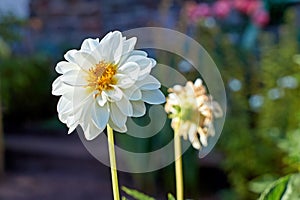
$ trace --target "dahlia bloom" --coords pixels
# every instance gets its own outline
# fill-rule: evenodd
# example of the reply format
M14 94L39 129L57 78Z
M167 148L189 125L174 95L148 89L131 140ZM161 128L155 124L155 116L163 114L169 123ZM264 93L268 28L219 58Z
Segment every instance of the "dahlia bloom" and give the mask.
M91 140L100 134L105 128L108 123L112 129L120 132L127 132L126 122L128 117L139 117L144 115L146 110L144 103L155 104L160 104L165 101L165 97L159 89L161 85L159 81L150 74L151 70L156 64L155 60L148 57L146 52L134 49L137 40L135 37L127 39L118 31L108 33L100 42L99 39L85 39L82 44L80 50L70 50L64 56L65 60L58 63L55 70L61 75L53 82L52 89L52 94L60 97L57 107L58 114L60 121L67 125L70 134L79 124L83 129L86 139Z
M208 145L208 136L214 136L215 134L213 123L214 118L222 117L223 113L221 108L217 102L212 100L212 97L207 94L205 87L202 83L202 80L198 78L194 83L188 81L185 86L176 85L168 90L170 92L168 95L165 107L165 111L170 114L172 121L171 126L174 130L178 128L178 134L186 140L188 137L193 147L200 150L204 146Z

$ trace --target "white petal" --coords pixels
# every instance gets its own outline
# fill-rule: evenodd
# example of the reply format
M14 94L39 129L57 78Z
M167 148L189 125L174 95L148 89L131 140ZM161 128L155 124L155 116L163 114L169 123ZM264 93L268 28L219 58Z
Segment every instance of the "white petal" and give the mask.
M99 130L94 124L95 123L89 123L84 131L85 138L88 140L92 140L96 138L102 131Z
M189 128L188 133L189 139L192 144L194 148L199 149L200 149L201 146L200 145L199 141L197 137L197 126L195 124L191 123Z
M198 135L200 135L200 140L203 146L207 146L208 142L207 144L207 136L202 132Z
M87 84L86 75L83 71L73 70L71 71L69 71L61 76L61 81L66 84L68 85L75 86L86 86Z
M128 99L124 96L123 97L120 101L116 101L116 104L122 113L127 116L132 116L133 114L133 109L131 104Z
M128 75L118 74L113 77L116 78L117 80L116 86L121 88L124 89L128 88L134 85L135 81L131 79Z
M122 65L118 68L118 73L127 75L128 76L133 80L137 80L138 78L140 69L137 63L133 62L128 62Z
M72 49L74 50L70 50L65 53L64 58L68 61L72 63L73 63L77 64L74 54L79 51Z
M59 96L71 91L73 87L69 85L65 84L61 81L61 76L59 77L53 82L52 87L52 94L58 96Z
M187 121L185 122L181 122L179 129L179 133L186 141L187 137L189 128L191 123ZM180 121L177 122L180 123Z
M78 123L75 123L71 126L69 126L68 134L72 133L77 127L78 125Z
M113 89L103 91L103 92L107 97L108 100L114 102L114 101L118 101L121 100L122 96L123 98L123 92L116 86L111 85L112 88L113 86Z
M157 79L150 75L148 76L144 79L137 82L136 85L138 87L142 90L154 90L160 88L161 84L160 83Z
M132 37L132 38L126 40L125 36L123 39L123 49L122 53L123 55L133 50L135 45L137 41L137 38L136 37Z
M131 101L131 102L133 109L133 115L131 116L136 117L140 117L144 115L145 115L146 111L146 107L143 101Z
M202 84L203 83L201 79L199 78L197 78L194 84L196 87L200 87Z
M73 108L71 101L69 101L64 97L62 96L59 100L57 106L57 112L59 113L63 113L70 112Z
M117 31L115 31L107 34L100 42L103 48L99 49L103 58L103 59L109 62L119 63L121 56L122 56L123 40L121 32Z
M98 95L96 100L98 101L96 102L100 105L98 106L104 106L107 101L107 99L106 95L102 92L101 95Z
M92 113L92 120L96 126L101 130L98 131L102 132L105 128L108 122L109 116L108 106L106 105L105 105L102 107L100 106L96 103L93 104Z
M87 71L91 68L95 66L95 65L99 63L99 60L95 59L95 58L92 54L85 52L79 51L75 53L74 52L74 57L76 60L76 62L80 67L81 68L86 71Z
M142 94L139 88L138 88L134 85L131 87L127 88L123 90L124 95L130 100L132 100L136 101L141 99L142 98Z
M147 91L142 91L142 100L146 102L146 103L153 104L160 104L165 102L165 97L161 91L159 90L145 90Z
M69 71L74 70L80 70L80 69L76 64L64 61L62 61L58 63L57 64L55 69L58 73L63 74Z
M192 142L192 146L196 149L200 150L201 149L201 145L198 138L194 138L196 139Z
M115 103L110 103L110 118L115 125L120 128L123 127L124 127L125 124L127 119L127 116L123 114Z
M116 126L110 118L109 123L109 124L112 129L121 133L123 133L127 131L127 129L126 125L125 125L121 127Z
M151 62L152 68L155 67L155 66L157 63L155 59L151 58L149 58Z
M99 41L98 37L97 39L93 39L89 38L87 39L85 39L82 44L81 49L83 50L94 51L99 45Z

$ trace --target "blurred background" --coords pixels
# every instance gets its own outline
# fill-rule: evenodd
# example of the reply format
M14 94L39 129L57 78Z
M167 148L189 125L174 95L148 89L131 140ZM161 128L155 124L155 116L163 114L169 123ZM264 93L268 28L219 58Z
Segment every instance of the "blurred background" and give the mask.
M269 183L281 176L300 170L300 54L300 0L200 0L196 1L172 0L34 0L0 0L0 199L8 200L63 199L112 199L110 176L110 170L91 156L82 145L77 133L68 135L66 127L58 121L56 110L58 98L51 95L51 84L57 76L54 70L56 63L61 60L68 49L78 49L83 40L88 37L101 37L109 31L118 29L122 31L143 26L156 26L170 28L183 32L196 40L206 49L218 66L225 84L228 101L228 110L224 129L215 149L204 159L198 159L198 152L191 148L183 156L185 191L186 198L219 200L246 199L256 199ZM133 174L119 172L120 185L124 185L144 192L159 199L166 199L167 192L175 193L174 165L151 173ZM160 133L150 139L137 141L125 135L116 134L117 143L130 143L133 151L146 152L157 149L172 138L172 130L167 126ZM159 62L173 67L191 80L199 76L185 59L163 52L151 52ZM135 120L142 125L150 122L147 117Z

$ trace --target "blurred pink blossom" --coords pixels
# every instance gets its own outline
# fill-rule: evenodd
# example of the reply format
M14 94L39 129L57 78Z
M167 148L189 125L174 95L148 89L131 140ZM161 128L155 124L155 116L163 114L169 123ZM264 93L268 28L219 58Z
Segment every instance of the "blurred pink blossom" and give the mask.
M232 6L230 1L226 0L220 0L216 2L213 6L213 13L217 16L215 17L223 18L227 17L231 10L231 8Z
M254 23L260 27L264 27L265 26L269 23L270 19L269 13L265 10L264 9L260 9L258 10L253 14L252 19Z
M253 14L256 10L262 6L262 5L261 1L257 0L234 0L234 7L241 12L247 15L249 15Z
M193 22L195 22L199 20L201 18L205 17L210 16L211 12L211 10L208 4L204 3L197 4L194 2L188 2L186 5L186 12L189 20Z

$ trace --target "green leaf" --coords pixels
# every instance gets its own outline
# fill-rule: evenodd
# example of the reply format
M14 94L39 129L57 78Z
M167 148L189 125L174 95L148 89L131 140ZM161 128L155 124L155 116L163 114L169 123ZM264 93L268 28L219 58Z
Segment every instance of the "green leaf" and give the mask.
M296 199L300 199L300 174L292 174L281 178L271 184L262 194L259 199L260 200L283 200Z
M289 175L282 178L281 178L274 182L264 191L259 199L260 200L280 200L283 195L283 194L286 189L286 187L290 177L290 175Z
M170 193L168 193L168 200L176 200L174 196Z
M136 190L130 189L126 187L122 186L122 190L127 194L131 196L137 200L155 200L155 199L138 191Z
M260 194L272 183L278 178L273 175L269 174L265 174L263 175L258 177L254 179L249 182L249 190L255 193Z

